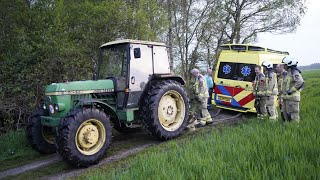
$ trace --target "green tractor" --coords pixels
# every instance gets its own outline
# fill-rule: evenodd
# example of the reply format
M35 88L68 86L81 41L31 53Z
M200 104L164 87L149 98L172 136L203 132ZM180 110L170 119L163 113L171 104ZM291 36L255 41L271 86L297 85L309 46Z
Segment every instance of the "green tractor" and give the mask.
M160 140L168 140L179 136L185 128L188 120L189 113L188 96L183 86L185 82L181 77L170 73L167 50L166 46L162 43L133 40L120 40L103 44L100 48L99 59L93 80L55 83L46 86L44 102L32 115L26 128L26 136L32 147L41 153L48 154L56 152L69 164L79 167L86 167L97 163L105 154L110 145L112 138L112 127L123 134L133 132L144 127L153 136Z

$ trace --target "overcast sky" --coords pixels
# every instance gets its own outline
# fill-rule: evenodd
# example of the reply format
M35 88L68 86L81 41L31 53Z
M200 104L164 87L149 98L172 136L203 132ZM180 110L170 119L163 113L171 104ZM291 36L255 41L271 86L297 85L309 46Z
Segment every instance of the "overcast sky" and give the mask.
M289 34L281 35L276 35L269 33L262 34L258 35L258 42L255 44L272 49L283 51L287 51L294 57L299 61L299 65L308 65L316 62L320 63L320 4L320 0L307 0L307 7L308 9L305 15L301 20L301 24L300 25L295 32Z

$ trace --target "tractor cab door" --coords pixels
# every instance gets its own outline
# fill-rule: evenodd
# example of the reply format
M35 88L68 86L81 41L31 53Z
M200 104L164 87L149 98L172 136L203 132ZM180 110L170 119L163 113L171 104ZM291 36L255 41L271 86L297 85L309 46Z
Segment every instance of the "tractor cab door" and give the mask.
M130 59L129 68L130 66L129 75L129 88L130 90L127 103L127 107L130 108L138 107L139 100L142 93L144 89L148 82L149 77L153 74L152 50L152 46L148 45L136 44L131 44L130 47Z

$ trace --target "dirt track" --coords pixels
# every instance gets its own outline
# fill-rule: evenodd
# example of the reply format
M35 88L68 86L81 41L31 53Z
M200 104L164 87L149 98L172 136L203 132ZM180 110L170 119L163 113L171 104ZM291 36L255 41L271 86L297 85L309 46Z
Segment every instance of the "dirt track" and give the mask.
M131 155L135 154L149 147L157 144L155 141L154 143L150 143L133 148L127 150L121 151L118 153L103 160L99 162L99 164L92 166L88 168L78 169L73 170L69 172L62 172L56 175L43 178L43 179L50 180L61 180L76 176L85 171L89 169L91 169L99 167L105 165L105 164L114 162L127 157Z
M0 179L5 178L3 177L11 176L23 173L27 171L29 171L43 167L45 167L49 165L60 161L60 158L56 155L54 154L45 159L33 162L33 163L28 164L15 168L7 170L0 172Z
M131 142L137 140L143 140L143 144L135 147L132 147L121 150L110 156L102 160L99 164L92 166L88 168L78 169L71 169L73 170L59 172L59 174L54 175L43 178L44 179L64 179L72 177L78 175L84 171L89 169L96 168L100 166L120 160L129 156L137 153L151 146L159 144L160 142L154 139L149 137L145 132L139 132L132 135L119 134L113 138L114 142L112 146L115 147L119 145ZM52 155L45 159L41 160L15 168L0 172L0 179L10 176L18 175L25 172L34 170L48 166L57 162L61 161L57 155ZM240 119L237 113L229 112L227 113L221 113L214 118L213 126L218 124L227 123L232 123ZM217 112L211 112L213 116Z
M102 163L106 160L111 160L108 158L115 158L112 162L123 158L122 154L126 155L126 154L130 155L139 152L136 150L142 147L144 147L140 150L150 146L145 146L155 144L159 142L150 137L146 132L142 131L132 134L130 134L130 136L126 134L117 134L113 139L112 147L109 149L113 148L117 148L117 147L130 142L131 141L143 141L144 143L143 145L132 148L127 148L101 161ZM14 168L10 169L0 172L0 179L10 176L14 176L25 172L35 170L37 169L46 167L53 164L61 161L60 157L56 154L52 154L47 157L47 158L40 160ZM79 169L73 169L76 171ZM68 172L63 172L66 173L70 173ZM117 158L114 157L118 157L118 159Z

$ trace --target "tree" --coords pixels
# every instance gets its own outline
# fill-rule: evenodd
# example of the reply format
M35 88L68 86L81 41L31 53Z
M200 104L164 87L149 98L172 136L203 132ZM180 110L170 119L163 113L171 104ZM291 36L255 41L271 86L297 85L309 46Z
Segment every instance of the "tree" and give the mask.
M296 29L300 22L301 17L304 15L306 9L304 0L229 0L230 6L225 10L233 17L229 20L228 27L225 34L229 39L229 43L243 43L254 42L256 39L258 34L263 32L282 33L288 33L292 32Z
M94 65L96 64L98 47L103 43L118 39L129 38L147 40L157 40L166 29L166 20L163 14L163 9L156 0L108 1L94 0L90 1L82 0L4 0L0 2L0 63L1 67L0 72L0 132L15 127L12 125L23 123L28 116L43 99L43 86L55 82L78 80L91 79Z
M219 46L224 43L248 43L256 41L259 33L269 32L274 33L286 33L293 32L299 24L301 18L305 12L305 0L202 0L198 1L192 0L182 0L173 2L168 0L163 1L168 10L167 14L171 24L168 33L169 42L172 46L173 57L172 61L179 69L174 68L176 72L181 72L186 79L190 79L189 75L190 69L195 67L199 64L206 64L210 67L213 67L219 55ZM171 42L174 35L175 41Z
M203 38L203 32L201 29L202 24L208 19L208 15L215 5L216 1L214 0L204 0L200 1L190 0L183 0L172 3L173 13L173 18L171 23L173 23L173 33L175 37L173 53L179 63L181 63L181 71L183 76L188 80L190 79L190 70L195 67L197 60L197 54L200 43L199 39Z

